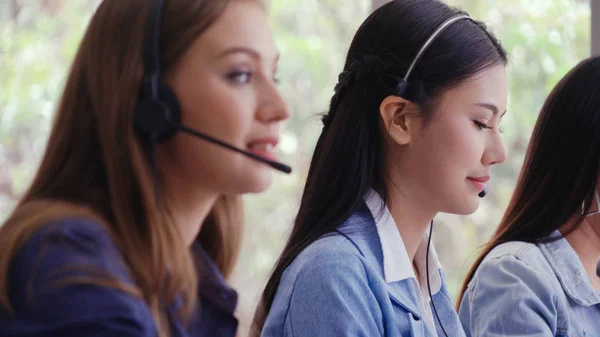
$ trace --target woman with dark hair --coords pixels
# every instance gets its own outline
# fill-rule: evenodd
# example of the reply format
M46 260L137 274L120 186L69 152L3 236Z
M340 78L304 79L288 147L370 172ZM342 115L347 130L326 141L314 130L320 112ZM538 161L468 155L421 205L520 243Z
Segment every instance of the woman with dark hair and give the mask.
M600 254L600 205L598 179L600 171L600 57L593 57L581 62L558 83L547 99L538 117L514 194L499 226L470 271L461 290L459 314L468 336L591 336L600 333L600 280L597 271Z
M268 282L253 323L254 336L435 336L462 336L464 332L452 304L434 249L428 247L427 230L438 212L469 214L476 210L492 166L505 160L506 154L497 128L507 104L506 52L484 25L468 17L465 13L434 0L402 0L388 2L367 18L354 37L328 113L323 117L323 129L315 149L300 207L291 235Z

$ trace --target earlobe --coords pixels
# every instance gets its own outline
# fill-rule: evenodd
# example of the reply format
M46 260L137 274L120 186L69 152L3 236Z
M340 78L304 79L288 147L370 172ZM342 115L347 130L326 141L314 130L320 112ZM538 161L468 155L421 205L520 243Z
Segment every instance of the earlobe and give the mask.
M413 104L409 101L397 96L389 96L384 99L380 105L380 113L386 133L397 143L401 145L406 145L410 142L415 131L416 123L415 122L416 115L414 111L411 111Z

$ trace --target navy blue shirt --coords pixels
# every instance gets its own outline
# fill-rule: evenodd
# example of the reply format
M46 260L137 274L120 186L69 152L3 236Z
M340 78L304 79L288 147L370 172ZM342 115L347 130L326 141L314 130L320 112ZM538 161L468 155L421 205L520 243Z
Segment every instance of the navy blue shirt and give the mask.
M133 280L124 263L123 258L105 228L90 219L70 218L47 224L29 239L19 251L11 265L9 279L9 293L14 315L0 309L0 337L56 337L60 336L111 337L116 336L125 337L158 336L150 307L141 299L122 291L109 287L78 282L82 279L95 279L107 275L125 284L134 285ZM234 337L239 323L233 314L237 303L237 293L227 285L214 263L200 247L196 246L192 249L196 260L203 265L202 276L199 286L199 300L198 309L193 318L191 326L185 327L174 316L169 314L172 337L204 336L217 337ZM77 282L63 284L70 279Z

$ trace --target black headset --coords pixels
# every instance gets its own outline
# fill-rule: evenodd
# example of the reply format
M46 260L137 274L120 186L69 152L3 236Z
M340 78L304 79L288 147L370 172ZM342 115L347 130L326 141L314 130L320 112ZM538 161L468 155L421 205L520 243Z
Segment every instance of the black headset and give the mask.
M151 0L151 6L148 20L143 52L144 60L144 75L142 80L138 102L134 114L133 123L137 134L145 141L154 144L167 140L178 131L182 131L193 136L244 155L255 160L262 162L277 170L288 174L292 172L292 168L285 164L262 157L256 154L233 145L197 130L181 124L180 106L176 96L166 83L161 80L160 53L160 25L163 12L164 0Z
M151 0L151 7L147 25L143 51L144 61L144 74L141 86L139 99L134 114L134 127L140 137L157 143L165 140L173 136L178 129L177 125L180 123L180 108L179 103L175 95L168 85L161 80L160 39L160 25L164 4L163 0Z
M467 15L457 15L452 17L441 24L431 35L426 41L420 49L417 54L414 58L404 76L400 78L398 83L396 87L396 95L406 99L410 99L409 90L410 87L409 80L411 74L418 62L426 51L437 37L447 28L454 23L460 20L464 19L473 20Z
M447 28L454 23L463 19L472 20L468 15L461 14L452 17L443 22L431 35L422 46L411 63L405 75L401 78L400 78L396 87L396 95L407 99L411 99L411 87L409 82L409 78L416 65L425 52L437 37ZM443 325L438 313L432 293L430 282L429 259L430 250L433 228L433 220L431 220L430 228L426 252L426 262L425 260L426 269L427 287L433 311L441 329L446 337L449 337L448 333ZM484 189L478 196L483 197L487 194Z

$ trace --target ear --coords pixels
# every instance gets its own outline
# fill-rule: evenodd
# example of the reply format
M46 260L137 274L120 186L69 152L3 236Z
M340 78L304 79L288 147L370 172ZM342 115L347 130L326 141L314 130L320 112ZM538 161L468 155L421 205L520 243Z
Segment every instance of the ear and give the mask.
M410 143L413 138L417 136L421 129L422 123L422 119L418 113L418 109L415 104L403 98L396 96L388 96L381 102L379 111L387 134L398 144L403 145Z

